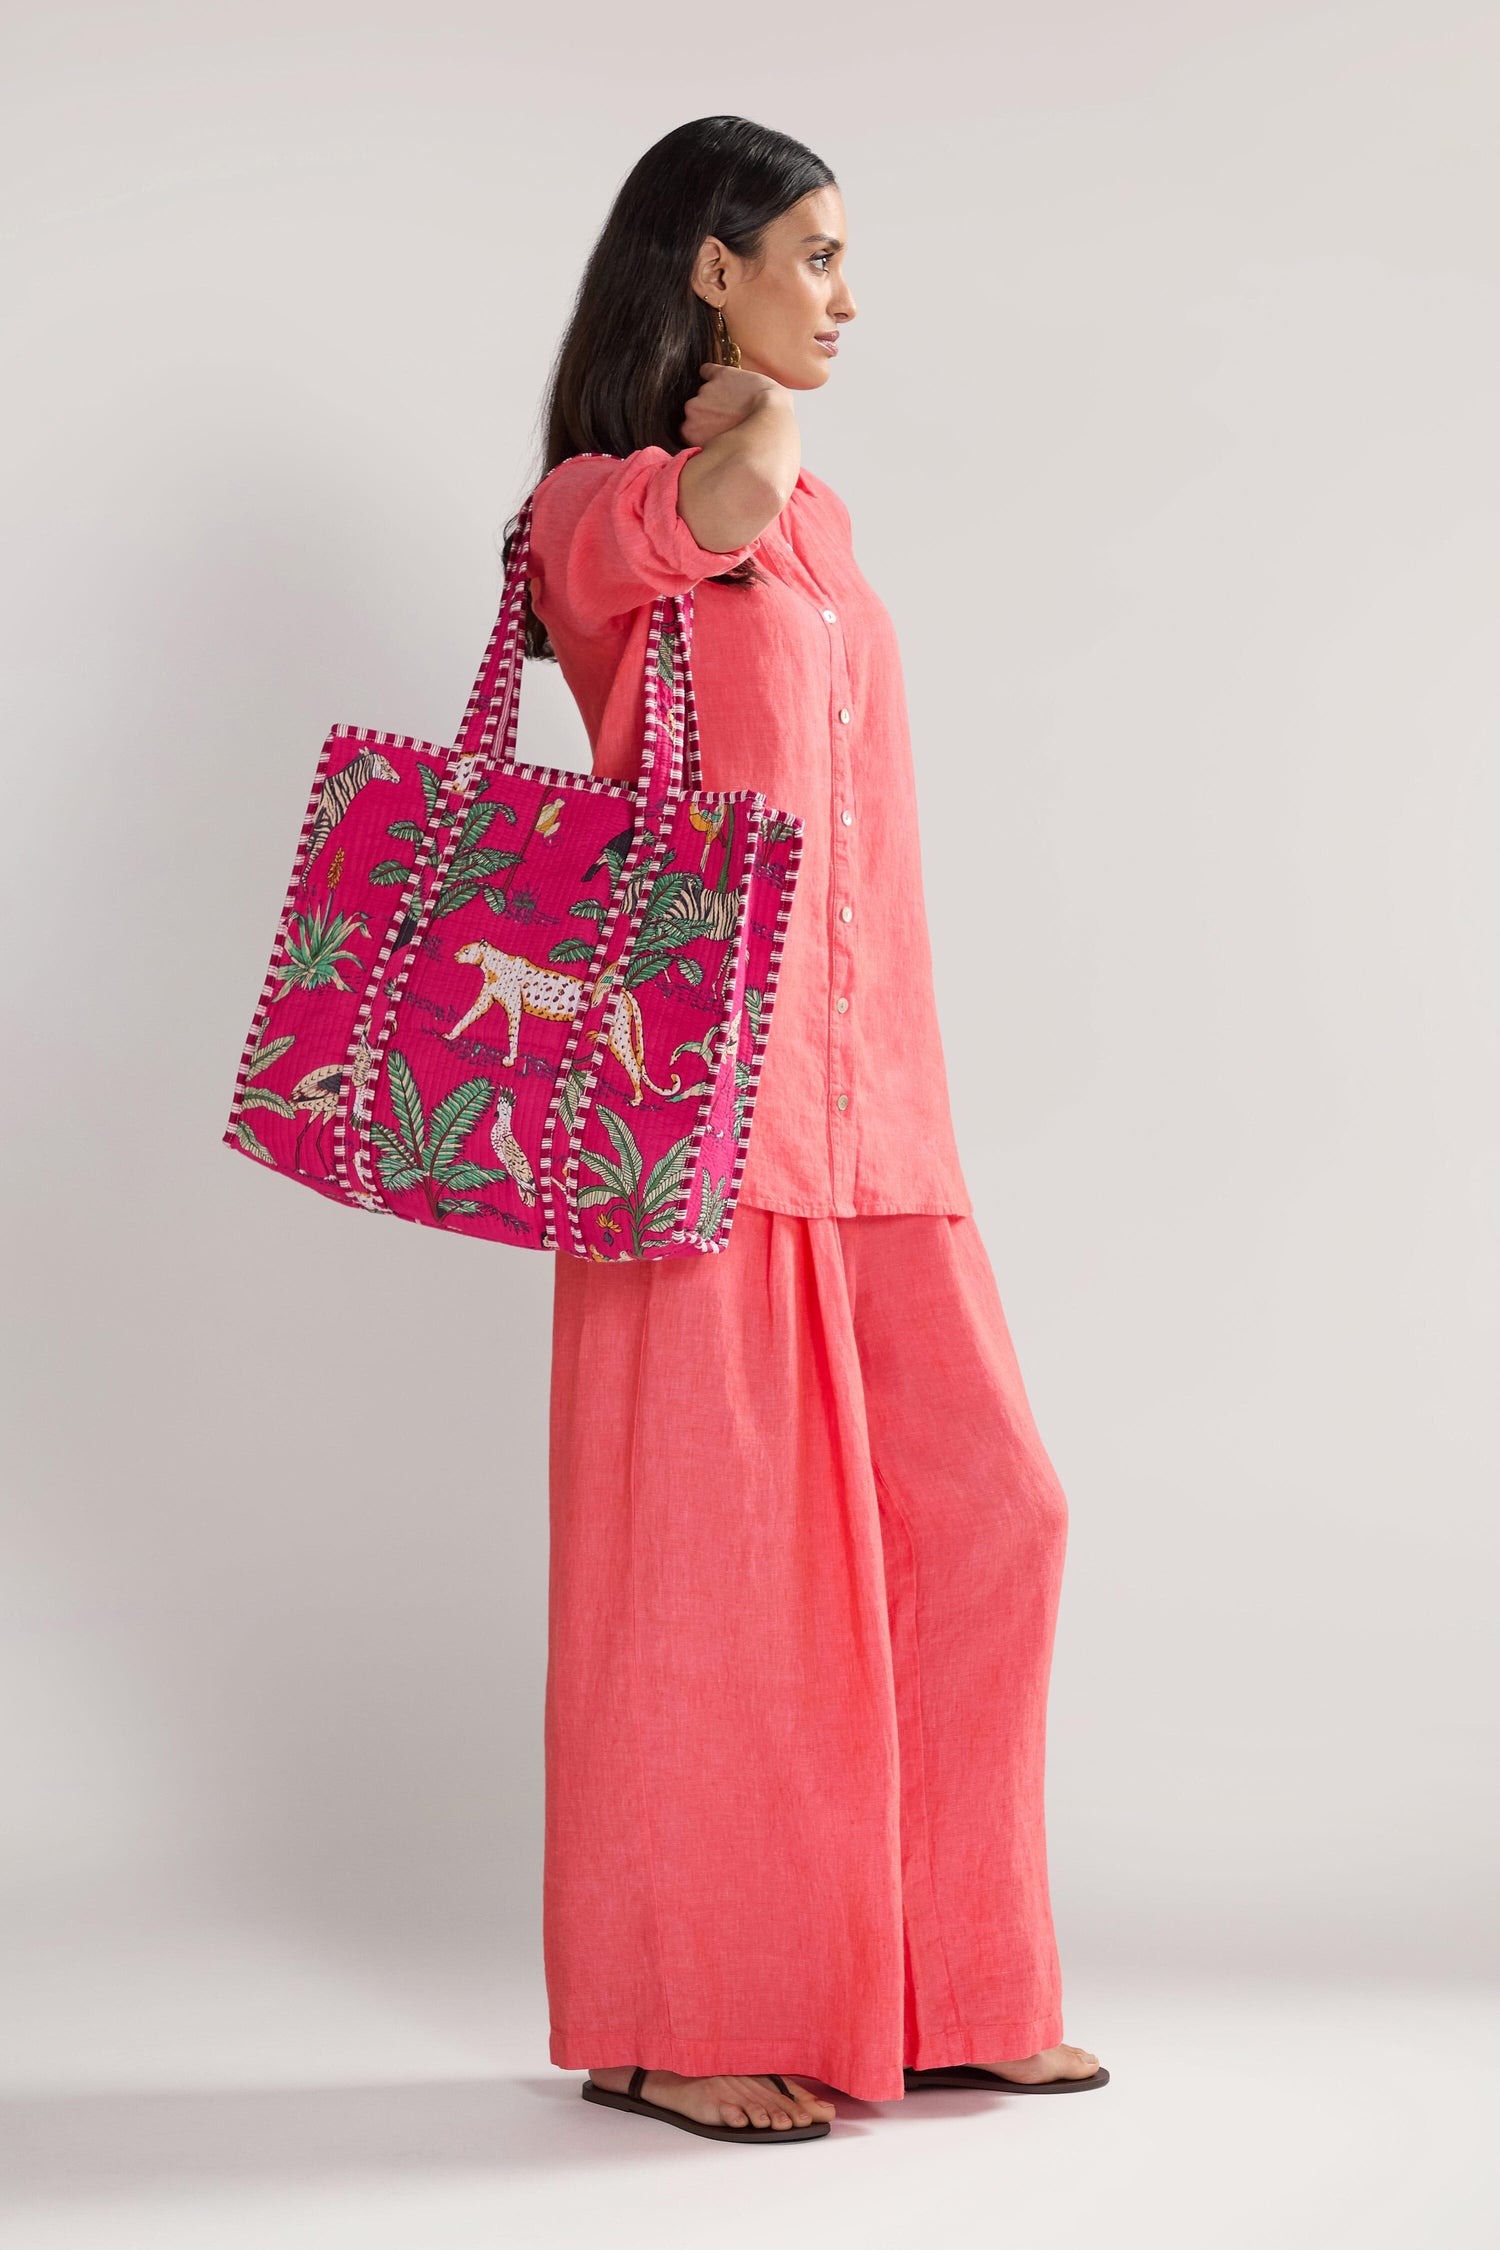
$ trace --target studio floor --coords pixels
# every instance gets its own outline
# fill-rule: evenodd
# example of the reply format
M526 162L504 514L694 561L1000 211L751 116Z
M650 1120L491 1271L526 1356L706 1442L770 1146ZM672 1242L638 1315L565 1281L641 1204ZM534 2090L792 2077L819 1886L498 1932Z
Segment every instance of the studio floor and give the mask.
M540 1971L427 1961L259 1926L104 1928L96 1920L62 1941L25 1930L8 1967L2 2108L7 2240L45 2250L565 2250L605 2243L613 2250L905 2249L938 2240L1176 2250L1294 2250L1349 2243L1363 2250L1490 2250L1500 2231L1491 2156L1499 2079L1494 1994L1432 1985L1276 1981L1206 1974L1180 1979L1071 1976L1069 2030L1098 2048L1114 2075L1107 2090L1070 2100L934 2093L883 2106L845 2100L827 2141L737 2150L580 2102L580 2076L547 2065Z

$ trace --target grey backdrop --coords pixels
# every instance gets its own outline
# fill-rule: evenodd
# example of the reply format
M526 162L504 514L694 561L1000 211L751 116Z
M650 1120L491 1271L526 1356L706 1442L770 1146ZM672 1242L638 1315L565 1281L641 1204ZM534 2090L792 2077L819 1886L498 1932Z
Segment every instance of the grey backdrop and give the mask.
M475 5L70 5L12 15L5 135L5 955L9 1344L1 1822L14 1929L235 1915L371 1959L442 1940L477 1959L502 1940L538 1981L549 1261L367 1222L257 1173L218 1142L320 742L333 719L451 737L499 594L498 533L533 473L532 418L583 259L623 172L671 124L728 107L804 136L841 176L859 318L827 390L801 403L805 457L849 502L860 563L897 618L907 665L939 996L962 1154L1038 1418L1074 1509L1052 1708L1050 1822L1064 1967L1476 1973L1496 1877L1483 1640L1496 1465L1496 601L1500 591L1500 272L1494 11L1459 0L945 9L787 9L639 25L596 5L543 21ZM533 755L584 762L581 728L555 672L528 666L521 739Z

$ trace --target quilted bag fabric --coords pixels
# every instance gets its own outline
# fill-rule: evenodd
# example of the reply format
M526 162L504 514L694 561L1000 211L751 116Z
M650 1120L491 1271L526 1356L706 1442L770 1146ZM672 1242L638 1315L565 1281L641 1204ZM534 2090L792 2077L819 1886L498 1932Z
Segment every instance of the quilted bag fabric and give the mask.
M691 669L692 593L657 599L650 616L643 677L641 766L635 784L515 761L532 498L520 512L499 615L454 746L338 724L322 749L265 983L244 1049L225 1141L260 1165L357 1209L514 1245L614 1262L726 1248L747 1149L802 846L802 822L751 790L704 791Z

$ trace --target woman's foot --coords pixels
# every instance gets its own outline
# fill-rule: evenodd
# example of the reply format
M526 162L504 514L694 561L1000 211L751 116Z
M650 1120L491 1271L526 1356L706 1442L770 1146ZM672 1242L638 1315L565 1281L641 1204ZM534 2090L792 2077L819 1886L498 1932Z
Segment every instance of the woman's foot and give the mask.
M688 2079L666 2070L651 2069L639 2088L640 2098L677 2111L700 2123L767 2127L782 2129L831 2119L837 2114L833 2104L808 2092L793 2077L784 2078L791 2096L782 2095L766 2077L728 2074ZM632 2073L631 2066L589 2070L590 2081L612 2092L627 2092Z
M1059 2045L1029 2057L1006 2061L981 2063L978 2067L992 2071L1015 2083L1036 2084L1061 2079L1090 2077L1099 2069L1098 2056L1073 2045Z

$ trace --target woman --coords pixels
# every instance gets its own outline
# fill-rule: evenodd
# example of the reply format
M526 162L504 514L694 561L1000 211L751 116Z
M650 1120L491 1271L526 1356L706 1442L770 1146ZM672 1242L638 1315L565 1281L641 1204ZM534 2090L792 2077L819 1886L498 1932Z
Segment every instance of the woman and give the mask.
M694 589L693 665L707 789L755 788L803 821L803 847L741 1192L723 1254L615 1263L556 1261L551 1430L551 1571L544 1932L554 2063L587 2070L586 2097L727 2139L817 2137L836 2112L794 2074L876 2101L940 2083L1068 2091L1106 2082L1093 2054L1063 2043L1042 1828L1044 1709L1067 1508L1032 1418L957 1156L933 994L901 666L891 619L854 564L846 508L801 462L793 394L826 384L855 305L844 273L846 215L830 169L799 143L738 118L713 116L679 128L646 153L625 182L587 269L551 381L546 475L535 494L527 651L556 655L586 721L596 774L635 778L644 643L654 597Z

